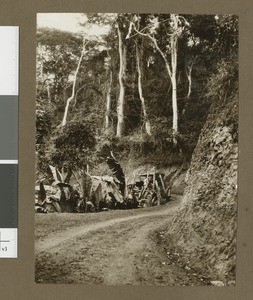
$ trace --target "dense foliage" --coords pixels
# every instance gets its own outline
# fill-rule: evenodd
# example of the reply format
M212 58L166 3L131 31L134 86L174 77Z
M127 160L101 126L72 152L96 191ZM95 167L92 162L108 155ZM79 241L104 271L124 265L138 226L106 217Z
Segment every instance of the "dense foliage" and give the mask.
M89 21L82 26L86 29L93 24L109 28L104 34L96 37L87 35L82 36L47 28L39 28L37 39L37 144L38 172L46 173L48 163L61 167L64 163L76 168L82 168L88 163L93 165L103 161L110 150L114 151L119 158L137 158L158 164L172 164L190 160L201 130L206 120L209 107L212 102L212 95L224 89L224 85L229 89L238 77L238 17L229 15L179 15L178 32L173 31L170 15L142 14L101 14L97 15L87 15ZM153 37L169 62L171 56L170 37L173 33L177 34L177 68L176 75L179 128L177 135L177 145L173 144L172 118L173 114L171 93L172 85L167 73L164 59L147 35ZM124 126L122 138L116 138L116 129L118 117L117 108L120 89L118 74L120 70L119 41L117 32L121 31L123 48L126 53L126 70L122 80L125 88L124 101ZM140 54L143 97L145 101L147 115L151 126L151 136L145 132L143 107L138 90L138 73L136 65L136 50L137 46ZM73 77L82 51L84 51L84 56L77 74L74 97L70 103L66 126L60 126L68 98L72 95ZM137 34L131 27L131 23L135 22L136 26L143 35ZM86 43L85 48L81 48L83 39ZM107 104L110 96L110 106L108 111ZM191 88L189 91L189 77L191 81ZM104 121L107 115L109 124Z

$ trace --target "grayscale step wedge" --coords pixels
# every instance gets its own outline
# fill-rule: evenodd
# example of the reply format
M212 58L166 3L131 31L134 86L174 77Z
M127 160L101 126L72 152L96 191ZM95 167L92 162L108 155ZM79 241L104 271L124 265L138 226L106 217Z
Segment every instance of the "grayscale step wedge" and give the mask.
M19 26L0 26L0 38L1 42L0 53L0 188L1 192L0 197L0 258L17 258L18 215L18 124L19 88Z

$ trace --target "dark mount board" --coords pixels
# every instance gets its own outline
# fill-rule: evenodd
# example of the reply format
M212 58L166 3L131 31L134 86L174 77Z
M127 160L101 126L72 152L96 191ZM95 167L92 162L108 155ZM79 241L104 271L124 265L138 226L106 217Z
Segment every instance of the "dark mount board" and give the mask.
M253 206L252 198L253 192L253 186L252 182L253 174L253 117L253 91L252 86L253 78L252 65L253 41L252 37L253 19L253 3L249 0L226 0L222 1L198 0L173 1L167 0L137 0L133 1L111 0L104 1L98 0L77 0L73 1L55 0L24 0L20 1L8 0L1 0L0 5L0 25L13 25L20 26L20 72L19 137L19 205L18 209L19 225L19 255L17 260L8 259L0 260L1 299L44 299L91 299L115 300L121 299L134 300L165 299L182 300L186 299L203 300L228 300L252 299L253 291L253 273L252 252L253 234L252 236L253 220L252 216ZM63 285L35 285L34 280L34 216L35 146L35 97L36 73L35 69L36 53L36 13L41 12L136 12L167 12L208 14L213 13L223 13L239 14L240 24L240 92L239 143L240 147L239 162L238 218L237 259L237 282L235 287L181 287L119 286Z

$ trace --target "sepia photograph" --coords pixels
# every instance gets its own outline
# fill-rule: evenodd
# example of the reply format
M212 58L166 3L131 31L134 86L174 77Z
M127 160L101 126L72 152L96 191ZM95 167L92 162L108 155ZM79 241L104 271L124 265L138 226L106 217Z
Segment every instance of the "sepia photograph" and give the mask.
M225 14L123 13L37 13L36 83L36 171L35 194L35 283L42 284L131 285L136 286L236 286L237 187L238 173L238 117L239 95L238 74L239 70L238 51L239 24L237 15Z

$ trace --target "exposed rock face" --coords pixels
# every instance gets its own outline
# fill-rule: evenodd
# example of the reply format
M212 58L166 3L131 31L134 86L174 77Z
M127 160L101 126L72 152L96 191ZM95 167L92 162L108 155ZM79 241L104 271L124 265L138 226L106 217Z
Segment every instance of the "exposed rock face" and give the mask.
M219 280L226 283L235 281L236 245L237 187L238 141L238 97L234 96L223 100L218 101L212 105L209 116L205 125L202 130L198 143L193 154L191 164L186 176L186 187L183 199L182 208L175 217L172 225L171 232L173 239L177 241L177 245L186 255L190 261L191 265L207 274L211 280Z
M185 181L186 173L181 173L174 181L172 184L171 191L172 194L182 194L184 193L185 185Z

